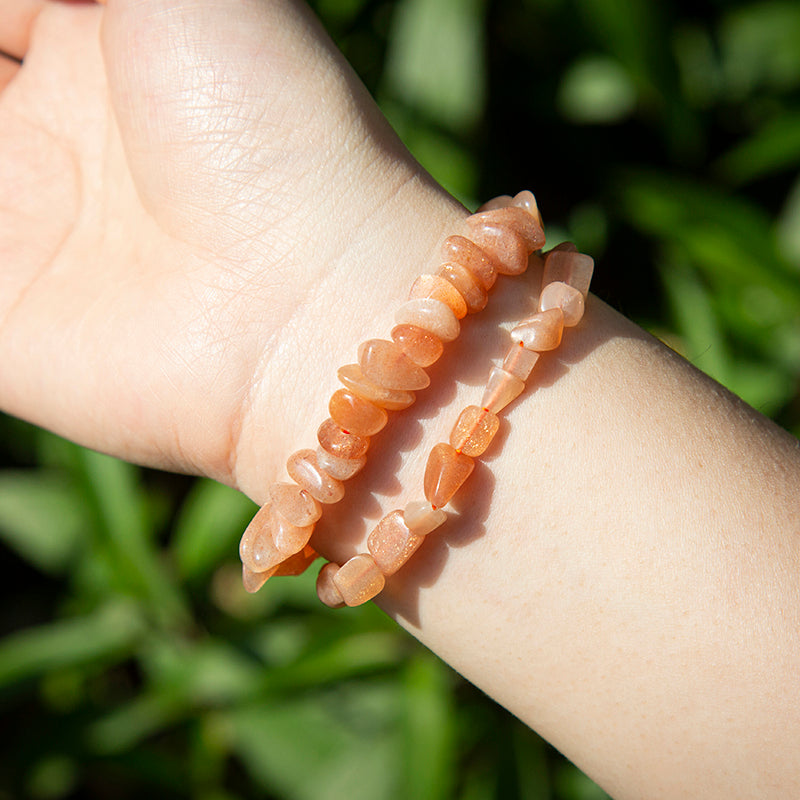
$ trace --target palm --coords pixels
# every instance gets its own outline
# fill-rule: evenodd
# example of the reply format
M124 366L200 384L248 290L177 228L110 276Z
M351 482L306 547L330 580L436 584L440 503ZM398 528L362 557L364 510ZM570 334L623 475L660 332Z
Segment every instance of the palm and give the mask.
M335 71L325 87L296 68L310 53L297 52L297 41L282 49L281 37L263 38L264 15L284 12L244 3L243 19L212 41L188 43L164 25L160 29L115 10L105 33L108 58L103 62L99 32L103 11L97 7L52 4L40 14L23 68L0 98L0 181L12 190L0 212L0 299L0 401L5 408L87 444L145 463L201 472L235 483L236 444L271 345L284 336L285 325L315 290L319 276L351 247L348 231L321 210L333 208L332 188L360 170L355 160L340 168L330 152L353 150L346 140L364 128L345 79ZM339 212L354 229L369 215L369 190L360 194L362 206L340 204ZM373 163L379 148L359 133L365 163ZM338 94L344 101L332 117L319 96ZM310 52L322 59L332 58L318 41ZM260 389L280 402L273 379ZM141 60L134 82L129 79L132 58ZM148 98L143 126L142 98Z

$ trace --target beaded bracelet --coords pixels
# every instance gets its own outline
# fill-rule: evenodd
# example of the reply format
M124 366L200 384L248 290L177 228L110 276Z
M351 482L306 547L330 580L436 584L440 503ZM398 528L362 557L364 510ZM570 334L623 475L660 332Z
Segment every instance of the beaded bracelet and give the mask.
M276 482L269 487L269 499L249 524L240 543L244 587L251 592L257 591L271 576L301 574L319 556L308 543L323 505L338 502L344 495L343 482L364 468L370 437L387 425L387 411L406 408L415 401L415 391L428 387L429 379L423 368L435 362L443 352L443 342L455 340L460 330L459 319L484 308L498 273L516 275L526 271L529 256L545 243L541 220L534 196L525 190L513 198L506 195L492 200L465 221L469 237L449 236L442 248L446 260L434 275L421 275L412 286L408 301L397 311L391 340L369 340L359 347L359 363L342 367L337 375L345 387L334 393L329 402L330 417L319 427L317 450L299 450L287 459L287 470L294 483ZM427 535L442 524L447 516L442 510L471 473L475 458L486 450L499 426L498 412L520 394L540 352L558 347L563 327L577 324L581 317L594 262L570 245L561 245L547 255L538 313L511 331L514 342L502 366L492 369L480 406L468 406L458 418L448 443L436 444L429 455L424 482L426 501L415 501L383 518L368 537L368 553L358 554L341 566L331 563L322 568L316 586L321 600L332 607L362 604L382 591L386 577L394 573L411 557Z

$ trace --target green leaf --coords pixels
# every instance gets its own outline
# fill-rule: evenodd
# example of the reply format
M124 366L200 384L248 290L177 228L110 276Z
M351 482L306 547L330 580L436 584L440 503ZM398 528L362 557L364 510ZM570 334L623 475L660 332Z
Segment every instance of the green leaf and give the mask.
M144 631L144 624L138 611L131 603L113 602L92 614L59 621L22 631L8 636L0 645L0 687L21 679L34 677L51 670L100 662L117 661L129 655L138 642Z
M562 114L569 120L578 124L611 124L619 122L631 114L635 107L637 96L636 89L626 72L615 60L604 56L588 56L576 61L563 76L558 95L558 105Z
M247 524L257 509L256 505L240 492L210 480L197 480L183 505L175 525L172 546L179 574L184 578L192 580L205 577L224 560L234 557L238 551L238 541Z
M85 535L89 521L78 495L71 484L62 474L40 470L23 471L5 471L0 474L0 537L23 558L42 571L58 574L64 571L72 562L77 546Z

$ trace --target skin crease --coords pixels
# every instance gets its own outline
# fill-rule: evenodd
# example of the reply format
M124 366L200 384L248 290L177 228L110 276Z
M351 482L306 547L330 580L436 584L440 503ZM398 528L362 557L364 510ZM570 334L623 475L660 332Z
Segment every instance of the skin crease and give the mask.
M0 408L85 444L135 462L215 477L262 501L291 451L313 445L339 365L354 361L358 342L390 332L393 314L418 274L434 269L443 236L460 231L466 212L433 183L406 153L313 18L297 3L112 0L105 9L90 4L0 1L0 106L0 181L14 201L0 203ZM800 795L798 669L800 665L800 535L798 443L602 303L590 297L585 318L554 353L542 357L528 391L502 414L500 434L478 465L450 520L388 584L380 604L444 659L554 743L616 798L791 797ZM486 311L465 320L462 334L429 371L433 385L373 439L369 464L319 526L313 543L326 557L342 560L363 549L371 523L419 495L427 451L447 435L462 406L477 402L490 366L507 348L509 327L532 311L539 278L534 267L521 278L500 277Z

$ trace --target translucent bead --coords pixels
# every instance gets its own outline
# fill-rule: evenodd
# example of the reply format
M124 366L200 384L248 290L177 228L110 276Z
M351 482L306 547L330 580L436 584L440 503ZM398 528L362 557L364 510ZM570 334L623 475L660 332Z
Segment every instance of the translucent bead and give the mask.
M316 589L318 597L322 603L331 608L342 608L345 604L343 598L333 579L340 568L336 563L328 563L323 566L318 575L316 583Z
M388 577L398 571L408 560L424 541L423 537L412 533L404 523L402 511L396 510L391 512L382 519L369 535L367 543L368 549L378 567L384 575Z
M517 206L524 209L535 218L542 229L544 229L543 220L534 194L527 190L523 190L516 195L512 200L511 205Z
M382 430L388 420L387 412L349 389L341 389L333 393L328 407L331 418L344 430L362 436L372 436Z
M311 546L307 545L298 552L290 556L280 563L273 574L273 577L292 576L297 576L303 574L308 568L319 556Z
M422 298L433 298L445 303L453 312L459 320L467 314L467 305L464 298L459 292L455 286L437 275L424 274L418 277L412 286L409 295L409 299Z
M394 390L381 386L369 380L363 373L359 364L350 364L340 367L337 373L338 379L348 388L360 396L387 410L399 410L407 408L415 402L415 396L412 391Z
M367 460L366 455L356 459L348 459L336 457L329 453L320 446L316 452L318 466L334 479L341 480L348 480L357 474L364 466Z
M315 450L305 449L293 453L287 461L287 471L290 477L301 487L309 492L309 494L321 503L328 504L339 502L344 497L344 487L342 483L325 472L318 466Z
M467 219L467 228L472 233L479 231L488 225L504 228L513 232L523 240L526 248L526 255L541 248L545 242L545 237L540 222L525 209L515 205L509 207L491 210L475 214Z
M276 511L292 524L301 528L315 523L321 516L322 511L320 503L306 490L294 483L277 482L272 484L269 488L270 499Z
M442 341L428 331L416 326L404 324L395 326L391 332L392 339L412 361L422 367L426 367L436 362L443 352L443 346Z
M525 387L523 380L502 368L495 365L491 370L481 402L481 406L496 414L504 408L521 394Z
M502 274L517 275L523 273L527 269L529 253L525 242L519 234L502 225L488 222L484 222L478 226L473 226L470 232L470 238L482 249L495 259L497 266L497 271Z
M583 317L585 305L584 297L579 290L563 282L558 281L547 284L542 290L539 302L539 311L545 311L555 308L560 308L563 314L565 327L572 327L578 324Z
M539 352L548 351L556 348L560 344L564 327L563 314L560 308L555 308L535 314L529 319L512 329L511 334L512 341L522 343L525 348Z
M574 243L567 241L560 243L552 248L549 252L572 252L576 253L580 251Z
M430 383L428 375L417 365L409 359L393 341L377 339L370 339L359 345L358 358L363 374L371 381L391 389L413 391L426 388ZM423 302L440 302L425 299Z
M249 593L254 593L258 591L272 575L274 571L255 572L242 565L242 580L244 589Z
M472 405L462 410L450 434L450 443L456 451L473 458L482 455L491 443L499 427L499 418L492 412L480 407Z
M272 508L270 518L271 534L274 545L283 558L301 551L307 544L314 530L314 524L303 526L294 525L274 508Z
M459 264L467 269L487 291L492 288L496 280L498 272L498 262L473 242L465 237L458 235L452 235L447 238L443 245L442 254L445 262Z
M263 572L274 569L286 555L277 549L273 540L272 531L272 510L270 504L264 504L251 521L241 538L239 546L239 553L242 563L252 572Z
M476 213L481 213L481 212L505 207L512 204L512 197L509 195L501 195L487 201L477 209Z
M475 313L485 308L488 300L488 293L468 269L456 263L443 264L437 271L438 275L453 285L464 299L469 313Z
M447 305L437 300L430 298L421 298L407 301L395 312L395 320L397 324L411 324L429 331L438 338L445 342L452 341L457 338L460 331L459 321Z
M410 531L418 536L425 536L443 524L446 520L447 516L446 512L438 508L434 509L430 503L426 501L411 501L406 506L403 512L403 519L406 526Z
M450 444L438 443L432 448L427 461L424 477L424 493L429 502L436 508L440 508L447 504L471 473L474 467L474 463L472 459L462 453L458 453Z
M381 592L385 584L385 578L370 554L358 554L343 564L333 576L333 581L347 606L356 606L368 601Z
M346 432L339 427L330 417L320 425L317 434L318 441L321 447L336 457L346 459L357 459L366 454L369 444L369 438Z
M520 343L512 343L508 350L502 365L503 369L523 381L527 380L532 370L539 358L539 353L527 349Z
M562 244L547 253L545 260L542 283L542 288L554 282L563 282L578 290L585 298L588 294L594 266L594 261L590 256L561 248Z

